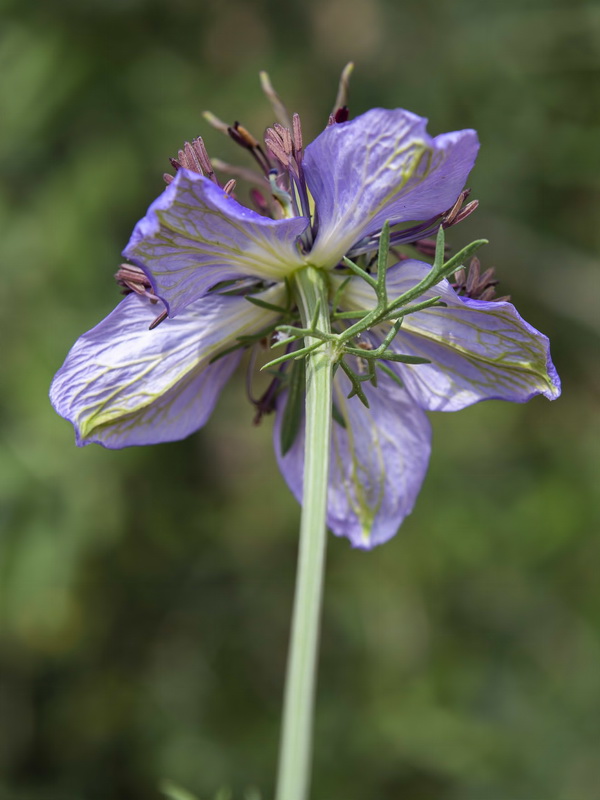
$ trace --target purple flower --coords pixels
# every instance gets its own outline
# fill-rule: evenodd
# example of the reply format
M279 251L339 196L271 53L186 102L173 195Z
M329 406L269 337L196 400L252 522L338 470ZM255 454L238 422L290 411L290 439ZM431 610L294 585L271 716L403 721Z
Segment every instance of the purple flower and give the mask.
M392 246L420 241L459 212L454 207L476 158L478 143L475 131L465 130L430 138L425 120L404 110L373 109L352 121L331 124L304 151L297 117L291 131L279 125L267 131L266 151L240 128L233 131L264 167L266 200L259 194L260 213L245 207L218 185L204 163L204 174L180 166L174 179L136 227L123 254L137 267L140 282L106 319L78 340L52 383L51 400L58 413L73 423L79 445L95 442L110 448L170 441L186 437L206 422L224 385L240 360L242 349L272 335L277 324L295 319L286 280L308 264L327 272L339 309L351 312L372 309L377 301L373 289L358 275L348 276L339 263L348 254L353 258L376 251L383 224L390 221ZM488 398L523 402L540 393L553 400L560 392L560 383L549 356L548 339L526 323L509 302L461 296L446 279L421 294L419 301L440 296L443 303L407 315L389 348L395 352L424 359L429 363L407 364L388 360L376 383L362 383L367 406L350 394L351 384L343 370L336 371L328 523L334 534L347 536L355 547L369 548L390 538L412 509L425 474L430 452L430 430L425 411L453 411ZM293 440L281 446L292 393L289 364L283 364L258 405L259 413L276 409L275 447L280 468L295 497L301 499L304 438L301 417ZM390 301L416 286L432 269L428 263L405 258L387 270L387 290ZM384 322L365 333L357 346L372 350L385 338L391 323ZM155 330L148 329L156 314L159 299L169 317ZM361 357L348 355L355 373L365 369Z

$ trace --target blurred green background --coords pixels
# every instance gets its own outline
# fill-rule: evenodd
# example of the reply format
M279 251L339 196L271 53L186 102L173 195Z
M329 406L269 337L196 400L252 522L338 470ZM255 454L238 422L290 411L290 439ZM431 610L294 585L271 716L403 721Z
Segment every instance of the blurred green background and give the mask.
M453 0L308 0L301 2L156 0L3 0L0 30L1 391L0 490L0 799L5 800L154 800L162 777L182 783L204 800L226 783L240 796L251 785L271 798L295 564L298 511L274 465L269 421L254 429L241 375L230 384L207 428L185 442L119 452L74 447L71 427L52 412L46 396L50 380L77 336L101 319L119 298L112 276L132 227L164 185L161 176L183 140L203 134L212 155L243 161L244 155L202 120L203 108L260 132L272 119L256 78L266 68L291 109L301 112L307 139L323 128L344 62L355 59L350 111L355 115L374 105L402 106L429 117L432 134L472 126L482 137L481 157L469 183L482 209L449 235L454 248L481 235L493 240L483 255L528 321L549 335L565 394L554 404L538 398L525 407L491 402L451 415L435 415L432 464L415 511L394 541L370 553L353 551L346 541L330 537L317 720L314 789L315 800L598 800L600 789L600 559L598 377L600 197L600 4L573 0Z

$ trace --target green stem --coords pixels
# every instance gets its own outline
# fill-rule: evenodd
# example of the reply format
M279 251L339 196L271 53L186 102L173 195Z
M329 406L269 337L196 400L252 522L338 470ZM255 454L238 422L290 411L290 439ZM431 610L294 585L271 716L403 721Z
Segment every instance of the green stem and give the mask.
M276 800L306 800L308 796L311 768L312 740L320 616L325 558L327 497L332 398L332 369L331 344L323 343L321 348L309 353L306 359L306 418L304 484L298 563L290 646L288 659ZM296 294L304 326L308 327L317 312L316 326L321 332L330 333L329 307L326 276L315 267L305 267L294 276ZM307 347L318 341L308 335L304 341Z

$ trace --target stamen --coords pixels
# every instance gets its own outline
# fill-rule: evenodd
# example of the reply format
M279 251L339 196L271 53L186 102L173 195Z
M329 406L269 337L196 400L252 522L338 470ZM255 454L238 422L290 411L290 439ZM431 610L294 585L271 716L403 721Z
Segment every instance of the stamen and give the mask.
M255 426L260 424L263 416L270 414L275 411L276 405L276 399L287 368L287 363L280 364L275 375L261 396L255 399L252 392L251 381L256 361L256 346L252 349L246 379L246 392L250 402L255 406L256 412L252 422ZM292 345L288 345L286 349L286 354L291 351Z
M292 126L290 120L289 114L285 106L276 92L266 71L261 71L259 75L262 90L271 104L276 118L281 124L290 129Z
M462 206L465 200L469 196L471 189L466 189L459 194L459 195L453 206L448 210L447 210L443 216L447 227L451 226L458 213Z
M292 157L293 151L292 137L290 129L285 127L278 123L275 123L273 127L275 131L279 134L284 151Z
M446 212L409 228L403 230L395 231L391 234L390 241L391 246L395 247L402 244L413 244L419 249L418 244L437 232L441 224L444 229L459 223L476 210L479 204L477 200L472 201L462 208L462 204L471 191L467 189L462 192L453 206ZM379 233L359 241L348 253L348 257L353 258L377 249L379 245Z
M226 195L231 196L232 196L235 189L237 183L235 179L231 179L224 185L223 189Z
M208 178L218 185L218 182L213 169L209 156L202 138L198 136L192 143L195 152L205 175Z
M291 197L296 213L310 218L311 212L307 189L302 167L303 149L303 143L300 116L294 113L292 131L278 123L267 129L265 136L265 143L268 149L281 165L284 171L287 171L292 183L290 187ZM307 228L301 239L305 248L309 249L313 239L314 230Z
M219 131L227 135L229 131L229 125L223 121L210 111L204 111L203 114L204 119L214 128Z
M268 149L285 170L292 169L296 175L298 171L293 156L293 146L290 131L277 123L273 127L266 130L265 135L265 143Z
M347 106L343 106L336 111L334 115L334 119L335 123L342 123L348 121L349 117L349 110Z
M442 222L443 227L446 228L457 224L465 219L477 209L479 204L479 200L473 200L462 208L463 204L470 194L471 189L466 189L460 194L452 208L443 215Z
M203 171L197 153L190 143L186 141L183 148L178 151L178 160L182 167L199 174L203 175Z
M479 284L480 278L480 260L475 256L471 261L466 283L466 291L470 296Z
M263 174L259 173L252 169L229 164L229 163L217 158L213 159L214 168L228 175L234 176L239 179L244 180L264 188L265 186L265 179Z
M150 281L143 271L138 267L134 265L125 263L120 265L114 276L117 284L124 288L123 294L135 293L139 295L148 298L154 305L159 299L151 290L152 286Z
M160 324L168 317L168 313L166 309L158 315L152 322L149 326L148 330L153 330Z
M454 282L451 284L459 296L464 296L474 299L488 301L510 300L510 296L495 297L495 288L499 282L494 275L494 268L487 268L482 275L480 262L477 257L473 257L468 267L468 271L463 267L459 268L454 275Z
M242 126L236 121L233 126L229 126L227 130L230 137L238 144L250 152L267 176L272 166L268 157L259 142Z
M346 120L339 120L335 119L337 111L347 106L348 95L350 78L354 68L354 62L349 62L342 71L340 78L337 95L334 104L332 111L332 115L336 122Z
M294 153L298 162L302 161L303 147L303 142L300 116L296 113L293 116L293 135Z
M191 142L185 142L183 148L178 151L178 159L170 158L169 160L176 173L179 169L184 168L201 175L205 176L219 186L218 182L204 143L201 137L198 137ZM172 179L168 181L165 176L166 183L170 183Z
M469 203L459 212L454 221L453 224L457 224L465 219L477 209L479 205L479 200L474 200Z
M251 150L258 147L259 143L257 139L251 135L249 131L238 122L236 121L233 126L229 127L228 130L229 135L239 144L247 149Z

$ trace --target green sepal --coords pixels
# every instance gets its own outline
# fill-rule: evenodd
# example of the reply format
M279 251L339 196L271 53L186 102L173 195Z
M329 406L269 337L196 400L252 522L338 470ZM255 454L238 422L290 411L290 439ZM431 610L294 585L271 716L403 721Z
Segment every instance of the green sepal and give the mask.
M286 454L294 443L299 432L303 415L305 388L305 360L301 359L292 362L288 385L288 393L280 434L280 444L282 456Z
M401 388L405 388L404 383L397 373L384 363L377 361L376 366L399 385Z
M335 422L339 424L342 428L346 429L347 427L346 421L334 400L332 403L332 417Z
M368 273L348 258L343 256L342 262L345 266L368 283L373 289L377 289L377 281Z
M221 351L214 356L209 360L209 365L219 360L223 357L245 346L243 343L238 343L234 345Z
M268 326L256 333L248 336L241 336L237 337L237 343L221 351L215 355L209 360L209 364L211 364L225 356L241 348L247 348L264 338L269 336L273 331L273 326Z
M296 351L291 351L278 358L272 360L261 367L260 371L268 370L268 369L290 360L298 360L322 346L322 342L320 341ZM291 339L285 342L287 344L297 340Z
M277 305L267 302L256 297L252 295L245 295L245 299L254 305L259 307L279 313L283 314L287 314L287 309Z
M416 356L400 354L394 352L390 350L386 350L377 357L389 361L399 362L409 364L425 364L432 362L428 359Z
M350 380L352 385L352 389L348 396L348 400L354 396L357 396L366 408L369 408L369 403L361 385L361 379L342 358L339 363L339 364ZM368 379L371 376L367 376Z

